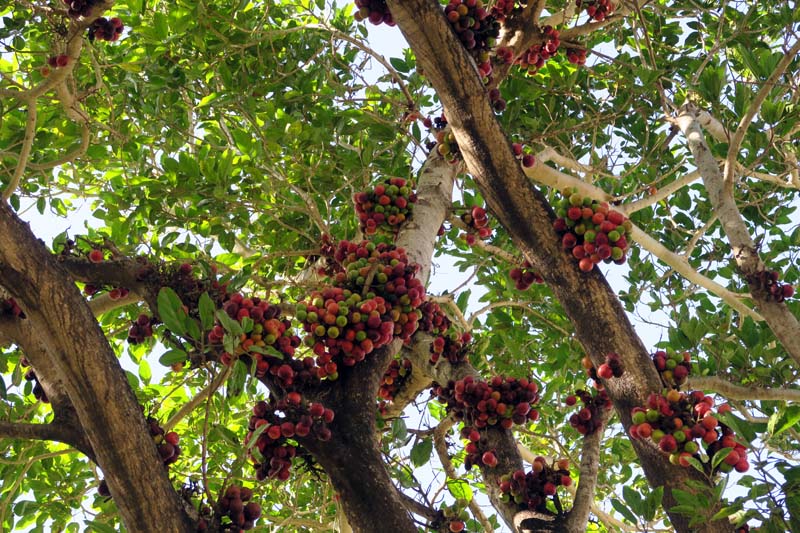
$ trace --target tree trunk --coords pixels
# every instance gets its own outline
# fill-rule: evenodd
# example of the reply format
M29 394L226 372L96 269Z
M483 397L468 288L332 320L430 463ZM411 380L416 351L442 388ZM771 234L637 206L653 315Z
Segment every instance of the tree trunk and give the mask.
M475 65L449 26L438 3L427 0L387 0L390 10L443 104L463 157L489 207L551 289L574 325L578 338L596 365L601 364L608 352L618 352L625 368L625 375L608 383L608 391L625 429L631 425L630 412L633 407L643 405L648 393L661 391L660 380L647 352L627 318L619 301L597 268L589 273L582 273L573 259L565 253L552 226L553 212L543 195L526 178L511 151L509 142L496 120ZM672 465L651 443L632 441L649 482L653 486L665 485L664 506L678 531L689 531L688 521L684 516L667 511L674 504L670 488L682 485L690 478L707 482L695 470ZM723 520L701 524L699 531L710 532L733 531L729 522Z
M44 378L62 382L97 460L105 475L126 528L130 531L151 531L155 529L178 533L191 533L195 528L169 478L146 427L144 417L117 359L79 290L41 241L37 240L26 224L22 223L6 203L0 203L0 278L3 286L21 305L36 337L28 342L41 341L49 358L48 364L40 364L36 369Z

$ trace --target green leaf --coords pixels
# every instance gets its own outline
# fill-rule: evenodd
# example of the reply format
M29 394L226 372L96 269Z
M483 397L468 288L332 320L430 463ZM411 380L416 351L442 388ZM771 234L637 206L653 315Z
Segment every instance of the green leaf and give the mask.
M217 310L215 315L225 330L227 332L237 337L244 333L241 324L236 320L232 318L223 310Z
M468 482L462 479L451 479L447 481L447 486L448 490L453 497L457 499L462 499L468 502L472 500L473 496L473 492Z
M647 522L651 522L655 517L656 511L661 507L662 497L663 499L664 485L657 487L648 493L645 499L644 511L643 516Z
M169 330L178 335L184 335L186 332L184 321L186 314L180 299L173 289L166 287L162 287L158 294L157 301L159 316Z
M612 507L631 523L634 524L639 524L635 514L626 506L622 502L616 498L612 498L611 503Z
M430 459L433 448L433 443L431 438L427 437L421 440L420 440L413 446L410 454L410 458L413 464L418 467L427 464Z
M145 383L149 385L152 375L150 366L146 359L143 358L139 364L138 371L140 379Z
M243 394L245 381L248 375L248 367L241 361L237 359L233 366L233 370L227 381L227 398L235 398Z
M622 491L625 502L633 511L636 515L643 516L645 513L644 503L640 494L627 485L623 485Z
M400 441L401 442L405 440L408 433L406 424L403 418L397 418L392 421L391 436L392 440Z
M253 345L249 347L248 351L259 354L264 355L268 355L280 359L284 359L284 355L282 353L272 346L268 345L261 347Z
M214 317L216 309L214 303L206 291L200 295L198 306L201 323L204 331L208 331L212 329L214 325Z
M170 366L173 364L186 361L188 357L187 353L185 351L178 349L171 349L162 354L159 359L159 363L164 366Z
M87 532L96 533L116 533L117 529L98 521L87 521L86 525L88 529L86 529Z
M0 376L0 398L4 400L7 399L7 389L4 380L2 376Z
M724 448L719 450L713 455L712 460L712 468L716 469L733 450L733 448Z
M774 425L774 430L771 431L773 437L777 436L791 428L800 421L800 405L791 405L782 410ZM770 423L773 421L770 418Z

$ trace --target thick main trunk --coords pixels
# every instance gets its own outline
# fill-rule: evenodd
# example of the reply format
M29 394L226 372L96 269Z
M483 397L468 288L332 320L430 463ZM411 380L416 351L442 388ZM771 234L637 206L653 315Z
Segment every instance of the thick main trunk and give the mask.
M552 228L553 213L544 196L535 189L523 173L510 148L509 142L495 118L474 63L448 25L438 3L427 0L388 0L390 10L443 104L463 157L489 207L547 283L571 320L580 341L598 366L609 351L619 353L627 372L622 378L613 380L607 387L624 427L630 427L630 411L634 406L642 405L650 392L660 391L660 380L645 348L630 324L619 301L597 268L587 274L581 272L574 261L561 249L560 240ZM701 479L693 470L671 465L650 443L634 441L634 446L649 482L654 486L665 485L664 505L667 510L674 504L670 489L692 478ZM732 527L724 520L700 525L703 532L731 531ZM670 518L678 531L688 531L688 521L681 515L670 512Z
M335 411L335 417L330 426L332 437L327 443L308 439L302 441L330 477L342 504L349 523L355 532L369 533L377 530L404 533L416 533L416 528L387 472L376 436L376 422L375 401L380 379L390 360L400 347L402 341L396 340L391 344L378 350L356 366L342 371L339 378L327 392L317 397L327 406Z
M129 531L148 531L191 532L195 529L170 481L146 427L142 411L112 350L79 290L43 244L6 204L0 205L0 283L18 300L49 358L45 364L38 363L36 370L46 380L50 375L57 376L70 400L93 451L97 462L103 471L124 523Z

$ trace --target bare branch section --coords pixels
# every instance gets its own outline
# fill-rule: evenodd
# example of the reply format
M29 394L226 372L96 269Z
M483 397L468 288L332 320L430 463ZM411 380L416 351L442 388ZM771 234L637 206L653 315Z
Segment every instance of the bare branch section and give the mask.
M623 426L630 427L632 407L644 404L648 394L662 389L659 378L646 349L631 326L620 303L597 268L586 274L580 272L575 262L562 250L559 239L552 227L554 215L544 196L533 187L513 155L510 144L500 127L490 106L487 91L477 74L474 62L453 33L437 3L426 0L387 0L390 10L443 104L450 124L466 163L490 209L510 234L515 243L547 283L573 323L579 340L598 366L606 353L619 353L626 369L626 374L607 387ZM664 507L668 509L675 505L671 488L684 484L690 477L705 483L699 474L666 462L655 447L640 441L632 441L649 481L654 486L665 485ZM731 531L731 526L722 520L701 525L700 532ZM689 531L687 518L673 512L670 517L678 532Z
M800 365L800 323L783 302L774 301L760 283L758 274L765 271L766 267L760 258L757 246L753 240L739 211L732 193L726 190L723 175L706 141L698 120L697 110L689 106L685 106L674 121L684 134L698 170L701 175L711 203L728 238L737 267L747 281L754 299L757 303L761 314L788 354Z
M0 421L0 439L22 439L56 441L67 444L77 448L77 446L81 441L80 435L74 431L74 428L58 423L39 424L17 423Z
M739 385L715 376L707 377L690 377L686 388L715 392L731 400L771 400L800 403L800 389L750 387Z

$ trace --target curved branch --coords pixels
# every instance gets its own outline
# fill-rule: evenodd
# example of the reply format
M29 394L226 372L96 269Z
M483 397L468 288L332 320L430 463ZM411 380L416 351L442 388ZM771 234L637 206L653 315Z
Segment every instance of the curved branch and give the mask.
M694 284L703 287L720 298L739 312L758 321L765 320L758 313L747 306L740 300L741 296L731 291L696 271L689 263L686 258L668 249L633 223L631 230L631 238L670 267ZM546 165L537 162L533 167L524 169L526 176L532 179L549 186L561 190L571 187L577 188L580 194L599 201L608 201L612 198L601 189L580 179L558 171ZM614 207L625 215L629 212L626 205Z
M37 104L35 100L28 101L28 110L23 143L19 155L16 167L11 179L8 185L0 198L4 202L8 201L18 187L27 165L36 131L37 117Z
M790 402L800 402L800 389L767 388L759 387L750 387L739 385L715 376L690 377L686 387L701 390L709 390L717 393L731 400L772 400Z
M784 303L771 300L759 280L758 274L767 270L759 255L757 246L753 240L737 206L731 190L727 186L717 163L706 141L697 117L697 109L688 105L683 107L673 122L681 129L703 180L709 200L715 211L731 246L732 252L738 268L747 281L753 298L757 303L761 314L788 354L800 365L800 323ZM796 46L800 46L799 40Z
M457 423L451 414L440 422L434 430L433 437L434 447L445 472L448 478L455 480L459 478L449 456L446 437L451 428ZM468 504L469 508L472 512L474 517L481 523L486 533L492 533L494 528L484 514L475 499L471 499Z
M800 51L800 39L798 39L789 51L785 53L749 105L734 133L731 137L723 171L724 194L732 196L733 192L735 165L746 131L765 100L777 82Z

